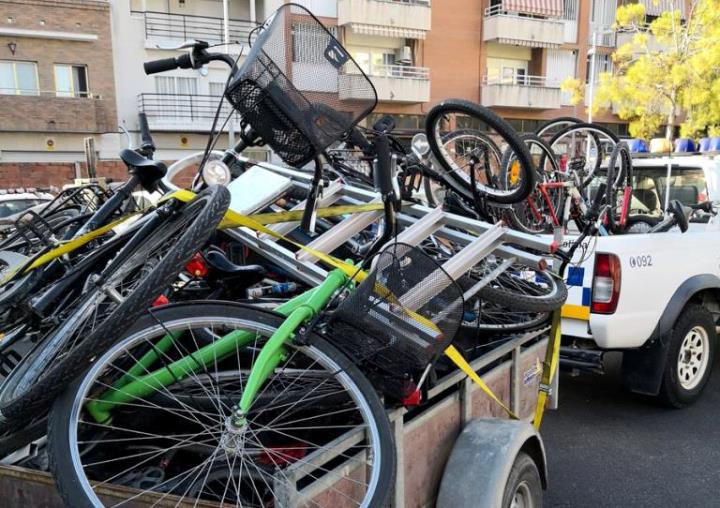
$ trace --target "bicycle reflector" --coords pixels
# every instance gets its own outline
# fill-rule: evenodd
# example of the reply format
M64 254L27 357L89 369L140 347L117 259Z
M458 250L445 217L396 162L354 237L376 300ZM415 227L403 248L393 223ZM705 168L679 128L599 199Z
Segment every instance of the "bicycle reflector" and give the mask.
M615 255L611 254L598 253L595 258L595 265L593 278L591 312L599 314L613 314L616 310L619 298L621 283L621 267L619 258Z

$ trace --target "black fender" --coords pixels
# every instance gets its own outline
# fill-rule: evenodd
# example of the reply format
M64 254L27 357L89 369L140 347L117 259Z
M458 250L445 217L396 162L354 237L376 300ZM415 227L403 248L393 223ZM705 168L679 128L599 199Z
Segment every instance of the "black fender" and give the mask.
M720 278L712 274L700 274L689 278L678 287L665 308L651 336L642 347L631 350L624 350L622 368L623 385L632 392L655 396L659 393L666 362L669 339L675 324L682 311L695 294L704 290L711 289L720 289Z

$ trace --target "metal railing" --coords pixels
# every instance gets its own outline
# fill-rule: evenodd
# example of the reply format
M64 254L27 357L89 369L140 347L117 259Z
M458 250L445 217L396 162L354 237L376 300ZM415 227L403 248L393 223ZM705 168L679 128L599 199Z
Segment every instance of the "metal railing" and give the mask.
M36 97L53 97L63 99L72 98L79 99L99 99L103 98L99 94L95 94L91 92L76 92L47 90L26 89L10 88L4 88L0 87L0 96Z
M602 47L615 47L616 43L616 34L611 25L595 25L591 24L588 36L588 44L592 45L594 41L594 37L596 37L596 45Z
M482 82L483 85L493 86L500 85L506 85L532 87L553 88L560 88L560 83L556 80L547 78L546 76L537 76L517 74L514 74L510 76L502 76L494 77L484 76Z
M182 40L195 39L206 41L212 44L224 43L224 23L223 18L177 14L148 11L139 13L144 15L145 21L145 38L174 39ZM246 20L229 20L229 27L230 41L247 42L250 32L256 28L259 24Z
M149 122L159 124L183 124L191 122L209 122L213 120L221 97L212 95L182 94L143 93L138 95L138 110L145 113ZM223 123L232 110L230 104L224 103L220 113L219 126Z
M400 65L373 65L370 69L368 75L372 77L388 77L414 79L422 79L426 80L430 79L430 69L425 67L419 67Z
M553 17L545 16L538 14L515 11L510 10L506 9L500 4L488 7L484 11L484 17L503 16L508 16L521 17L530 19L547 20L560 20L560 17Z
M378 1L390 3L398 3L412 5L429 6L427 7L431 6L431 0L376 0L374 1Z

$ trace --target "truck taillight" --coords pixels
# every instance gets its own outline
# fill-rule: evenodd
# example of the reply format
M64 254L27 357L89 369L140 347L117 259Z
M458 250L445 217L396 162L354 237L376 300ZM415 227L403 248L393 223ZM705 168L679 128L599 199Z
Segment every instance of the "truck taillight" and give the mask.
M604 314L612 314L616 310L619 298L621 282L621 267L619 258L612 254L608 254L598 253L595 258L595 265L593 279L591 312L595 313Z

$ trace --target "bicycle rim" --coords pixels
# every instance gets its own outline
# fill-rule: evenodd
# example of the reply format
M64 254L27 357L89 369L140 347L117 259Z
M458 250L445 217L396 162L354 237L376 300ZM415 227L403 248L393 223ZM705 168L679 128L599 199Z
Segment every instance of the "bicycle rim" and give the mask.
M132 488L121 503L142 498L176 503L196 499L254 507L267 506L285 501L292 506L369 506L387 493L378 492L388 448L381 446L381 431L365 390L337 360L338 352L326 345L289 345L286 357L266 381L249 413L241 436L228 431L227 423L233 404L240 400L244 383L262 345L276 328L269 322L254 319L255 311L205 312L166 320L136 332L113 347L95 363L74 392L65 436L56 437L68 440L72 469L55 471L66 501L74 505L99 504L98 490L111 484ZM112 388L121 378L131 382L182 357L191 359L200 349L238 332L246 338L187 375L143 396L113 407L111 421L98 422L88 413L86 403L108 393L130 389L127 384ZM156 364L130 371L142 354L161 350L160 341L169 333L173 335L172 345L158 354ZM84 500L79 500L66 490L66 480L80 486ZM164 464L163 476L157 474L157 464Z

